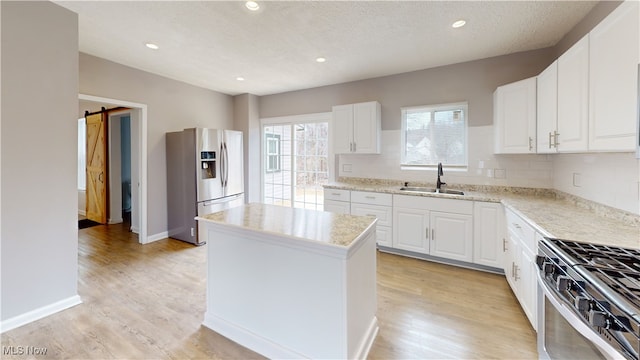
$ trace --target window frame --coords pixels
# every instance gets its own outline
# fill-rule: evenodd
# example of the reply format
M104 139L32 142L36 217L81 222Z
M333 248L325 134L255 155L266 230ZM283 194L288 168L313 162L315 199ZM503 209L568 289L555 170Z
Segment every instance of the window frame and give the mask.
M265 172L269 173L281 172L280 155L281 155L280 148L280 141L281 137L279 134L267 133L265 131L265 157L266 155L265 162ZM269 142L275 142L275 149L276 149L275 153L269 153ZM271 157L275 157L275 162L276 164L274 168L269 167Z
M434 169L437 167L437 163L433 164L407 164L406 161L406 135L407 127L406 116L408 111L422 110L431 113L431 121L433 121L434 114L439 111L456 110L463 110L464 130L464 142L464 164L455 164L447 163L438 159L445 167L452 169L467 170L469 165L469 139L468 134L469 130L468 105L468 101L461 101L459 102L450 103L404 107L401 108L401 144L400 165L402 170L430 169Z

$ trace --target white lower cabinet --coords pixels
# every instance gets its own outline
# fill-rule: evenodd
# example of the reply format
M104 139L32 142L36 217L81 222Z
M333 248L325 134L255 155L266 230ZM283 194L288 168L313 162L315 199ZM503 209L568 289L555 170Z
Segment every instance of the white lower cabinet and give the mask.
M537 328L537 294L538 288L537 281L535 255L537 252L537 240L540 236L528 223L512 211L508 209L506 210L507 228L507 237L506 241L504 269L507 280L535 331Z
M501 269L503 268L503 253L506 246L504 240L504 212L502 204L498 203L482 202L474 202L474 213L473 218L474 220L473 263Z
M504 235L504 211L501 203L480 202L436 197L405 195L336 189L324 189L324 210L337 213L368 216L375 216L378 220L376 227L376 243L391 253L395 249L478 265L476 268L488 270L484 267L496 269L503 269L503 251L507 246L503 243Z
M399 195L393 195L393 247L404 250L455 260L471 262L473 258L473 202L449 199Z
M429 254L429 211L425 210L400 207L395 205L393 208L393 239L392 243L394 248L421 253L425 254Z

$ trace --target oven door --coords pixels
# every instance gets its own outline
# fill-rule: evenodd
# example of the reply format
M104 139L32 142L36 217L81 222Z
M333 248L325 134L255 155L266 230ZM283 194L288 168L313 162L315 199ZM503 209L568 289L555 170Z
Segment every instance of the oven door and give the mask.
M625 358L603 339L575 313L572 306L555 293L555 289L551 289L538 271L538 328L537 343L539 359L623 359Z

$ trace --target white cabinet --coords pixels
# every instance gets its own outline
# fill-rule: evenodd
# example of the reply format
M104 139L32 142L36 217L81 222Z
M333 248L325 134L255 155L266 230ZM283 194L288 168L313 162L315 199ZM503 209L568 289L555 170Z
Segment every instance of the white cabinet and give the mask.
M456 260L471 262L473 258L473 203L468 201L452 200L448 199L400 195L393 195L393 247L400 249Z
M474 202L474 213L473 218L474 236L473 263L496 268L503 268L503 255L506 248L504 232L504 212L502 204L498 203L482 202Z
M506 210L507 232L506 250L504 268L507 279L514 293L518 299L534 330L537 329L537 289L535 254L537 253L537 234L533 228L523 219L509 209Z
M619 6L590 32L589 61L589 80L590 84L589 103L589 151L635 151L636 133L637 87L640 39L639 19L638 15L640 3L636 1L625 1Z
M420 209L406 208L394 205L393 210L393 234L392 243L394 248L421 253L425 254L429 254L429 211Z
M498 87L494 93L494 111L495 153L536 153L536 77L531 78Z
M556 144L558 120L558 61L554 61L550 66L537 76L537 153L553 153L557 152Z
M370 102L333 106L333 122L332 126L333 146L335 154L346 154L350 153L367 154L380 154L381 108L380 103L375 102Z
M391 235L392 217L392 194L357 191L351 191L351 205L350 212L352 215L373 216L378 219L376 226L377 230L376 237L376 241L378 245L392 247Z
M350 214L350 190L334 189L324 189L324 211L333 212L343 214Z
M431 233L430 242L430 255L456 260L468 262L473 262L473 219L472 215L447 213L436 211L430 211L430 218Z
M586 35L558 58L557 103L557 132L553 139L558 152L584 152L588 150L589 91L589 36Z

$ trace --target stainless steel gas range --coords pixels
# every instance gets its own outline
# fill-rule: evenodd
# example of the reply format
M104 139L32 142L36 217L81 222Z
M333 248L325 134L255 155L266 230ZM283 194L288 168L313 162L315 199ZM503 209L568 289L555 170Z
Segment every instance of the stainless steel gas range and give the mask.
M538 309L538 351L540 359L639 359L640 349L640 250L590 244L572 241L547 238L539 242L539 254L537 258L539 294Z

